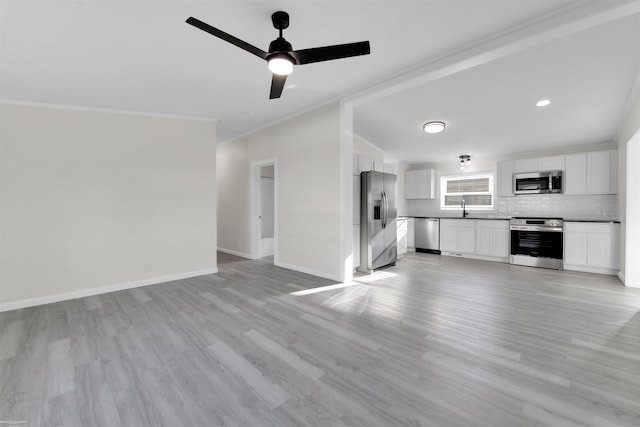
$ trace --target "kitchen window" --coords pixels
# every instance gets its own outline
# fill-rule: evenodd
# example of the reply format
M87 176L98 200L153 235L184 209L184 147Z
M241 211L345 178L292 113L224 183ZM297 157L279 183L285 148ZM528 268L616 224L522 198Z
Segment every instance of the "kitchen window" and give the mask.
M481 210L493 210L494 206L493 184L494 178L493 173L485 173L483 174L444 176L441 177L440 197L440 206L442 210L458 210L462 209L462 202L464 199L466 209Z

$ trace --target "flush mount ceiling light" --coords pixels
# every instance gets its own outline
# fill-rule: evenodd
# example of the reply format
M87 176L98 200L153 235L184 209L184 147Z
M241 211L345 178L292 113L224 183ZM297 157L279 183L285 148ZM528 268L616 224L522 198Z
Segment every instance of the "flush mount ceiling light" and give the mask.
M470 163L471 161L471 156L469 155L460 155L459 157L460 165L460 169L464 169L466 165Z
M548 99L543 99L536 102L536 106L539 107L549 106L548 105L552 102Z
M423 127L424 132L429 133L437 133L442 132L445 128L445 123L441 121L431 121L424 124Z

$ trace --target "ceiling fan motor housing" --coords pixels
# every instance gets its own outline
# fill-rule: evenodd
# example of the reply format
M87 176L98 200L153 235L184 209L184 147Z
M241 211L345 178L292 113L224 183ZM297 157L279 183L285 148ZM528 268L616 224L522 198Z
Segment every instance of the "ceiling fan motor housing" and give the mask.
M272 21L273 25L276 29L281 30L288 28L289 24L289 15L287 12L281 11L277 11L272 14Z
M278 55L278 56L285 55L294 63L297 63L293 57L293 56L288 53L292 51L292 45L283 38L279 37L271 42L269 46L268 54L267 59L268 61L272 57Z

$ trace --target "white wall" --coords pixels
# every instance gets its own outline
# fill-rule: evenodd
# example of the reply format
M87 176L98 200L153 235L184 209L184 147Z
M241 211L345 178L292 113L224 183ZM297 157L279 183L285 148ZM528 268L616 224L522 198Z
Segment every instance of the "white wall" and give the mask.
M144 115L4 104L0 108L1 131L0 232L0 309L9 309L161 281L173 278L215 272L216 265L215 122Z
M336 103L307 113L219 146L217 155L218 189L219 247L229 252L251 257L250 213L251 163L267 159L277 159L276 180L278 198L276 204L278 231L275 251L274 264L338 280L341 276L341 210L340 201L342 180L341 173L340 128L340 105Z
M408 165L406 162L398 161L391 161L390 163L393 167L394 173L397 177L396 182L396 202L397 214L399 217L404 216L408 216L408 202L405 198L405 173L408 169Z
M628 286L640 287L640 266L637 261L640 257L640 216L637 211L640 207L640 193L637 189L640 184L640 177L637 166L640 161L640 114L640 75L628 103L628 114L621 131L619 141L620 166L619 183L621 221L621 257L622 261L620 275L624 283ZM626 191L631 188L635 191Z
M384 163L384 151L365 139L354 133L353 140L353 151L358 154L361 159L365 159L374 162L375 164L374 170L383 171Z
M218 249L248 258L252 258L251 249L250 202L251 161L249 155L249 139L244 139L222 143L218 145L216 159L217 189L218 200L217 207L217 213Z

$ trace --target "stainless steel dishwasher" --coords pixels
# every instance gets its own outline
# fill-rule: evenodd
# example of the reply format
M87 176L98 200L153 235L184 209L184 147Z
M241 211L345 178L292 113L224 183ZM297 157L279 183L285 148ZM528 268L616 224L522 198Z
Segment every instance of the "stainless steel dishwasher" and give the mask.
M415 244L416 252L424 252L440 254L440 229L439 218L415 218Z

